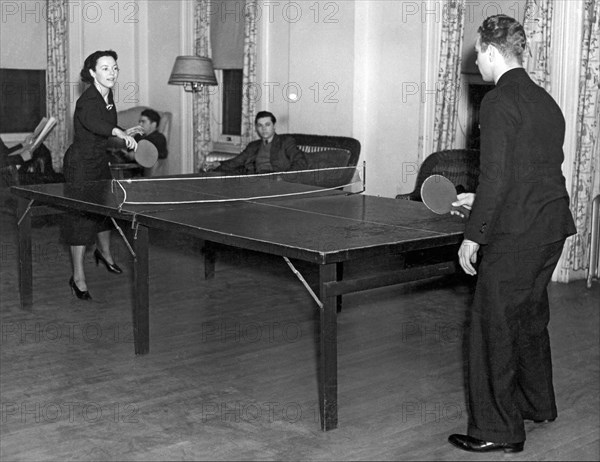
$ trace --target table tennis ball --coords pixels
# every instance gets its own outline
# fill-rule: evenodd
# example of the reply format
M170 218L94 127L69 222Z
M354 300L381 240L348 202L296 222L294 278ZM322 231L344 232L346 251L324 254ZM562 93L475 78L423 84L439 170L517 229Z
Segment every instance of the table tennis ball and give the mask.
M296 101L298 98L297 94L295 93L290 93L289 95L289 99L292 101Z

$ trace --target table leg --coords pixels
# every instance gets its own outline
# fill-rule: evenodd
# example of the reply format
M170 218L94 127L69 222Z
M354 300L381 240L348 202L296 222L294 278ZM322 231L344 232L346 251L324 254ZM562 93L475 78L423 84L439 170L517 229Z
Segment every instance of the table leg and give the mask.
M19 263L19 284L21 308L27 310L32 310L33 300L33 285L32 262L31 224L31 214L28 210L29 201L22 199L18 199L17 218L19 220L18 229L18 241Z
M340 262L336 264L337 273L336 280L338 281L342 281L343 279L343 272L344 266L343 262ZM342 295L338 295L336 299L336 302L337 312L341 312L342 310Z
M337 412L337 301L336 296L328 296L324 284L337 281L337 269L336 264L319 265L319 278L320 296L323 306L320 310L320 367L319 376L321 427L325 431L337 428L338 417Z
M209 241L205 241L203 251L204 255L204 259L205 279L213 279L215 275L216 257L216 250L212 242Z
M136 237L134 240L134 251L136 255L134 260L133 309L133 318L135 354L145 354L149 352L149 270L148 247L149 243L148 232L148 228L144 226L139 226L136 231Z

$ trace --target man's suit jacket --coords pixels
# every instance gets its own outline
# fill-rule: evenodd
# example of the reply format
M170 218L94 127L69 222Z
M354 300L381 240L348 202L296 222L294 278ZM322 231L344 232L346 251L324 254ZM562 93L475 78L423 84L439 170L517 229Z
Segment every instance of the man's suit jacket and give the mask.
M562 148L565 130L565 121L559 106L545 90L534 83L523 68L514 68L503 74L498 81L495 88L486 94L482 102L480 112L481 140L480 176L474 203L465 231L465 238L481 244L493 244L501 248L511 248L552 243L576 232L569 206L569 199L561 167L564 157Z
M270 154L270 161L273 171L280 172L280 171L303 170L307 168L307 163L305 154L297 146L293 137L286 135L281 135L275 134L271 143ZM261 146L262 140L256 140L249 143L245 149L237 156L226 161L223 161L217 171L238 172L251 174L256 173L255 161L258 153Z

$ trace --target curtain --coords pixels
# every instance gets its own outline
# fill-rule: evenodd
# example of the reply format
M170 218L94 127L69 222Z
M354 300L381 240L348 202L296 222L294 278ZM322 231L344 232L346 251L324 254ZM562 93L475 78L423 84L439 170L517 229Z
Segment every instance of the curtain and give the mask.
M193 93L193 106L194 154L194 171L197 172L204 166L206 158L210 151L211 147L210 116L210 104L208 88L204 85L202 89ZM205 57L211 57L210 34L210 0L196 0L195 7L195 55Z
M528 72L532 80L549 92L551 91L550 78L550 66L551 62L549 57L552 50L551 33L553 14L553 0L527 0L525 8L525 17L523 23L527 38L528 46L524 56L523 65Z
M460 90L462 45L464 32L464 22L465 0L444 0L444 21L442 21L442 33L438 79L438 88L436 92L435 124L434 129L434 145L436 151L452 148L455 141L458 105Z
M254 121L256 107L256 101L258 97L256 90L256 21L257 5L256 0L246 0L245 11L244 52L242 99L241 145L243 147L255 138Z
M47 82L46 103L47 115L57 118L57 124L46 140L45 143L52 155L52 162L54 170L58 172L62 170L62 160L70 142L71 126L69 112L68 52L68 0L47 0L47 19L46 23L47 39Z
M597 191L598 185L593 184L598 174L597 170L600 157L599 131L600 105L600 95L599 91L600 81L600 0L585 0L584 21L583 27L577 120L577 156L574 164L571 194L571 208L577 228L577 235L568 240L567 246L568 256L566 262L568 269L574 271L587 269L589 265L589 258L591 235L591 206L594 195Z

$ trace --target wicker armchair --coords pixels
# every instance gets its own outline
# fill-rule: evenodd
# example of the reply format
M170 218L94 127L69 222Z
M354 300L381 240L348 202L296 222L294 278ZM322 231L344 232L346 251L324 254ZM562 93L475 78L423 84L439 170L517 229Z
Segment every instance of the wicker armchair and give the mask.
M285 134L293 137L299 149L306 154L309 170L342 167L356 167L360 156L361 145L359 141L350 137L306 134ZM350 184L353 178L355 169L345 169L303 173L290 178L297 182L317 186L334 188ZM233 157L237 154L214 152L207 157L207 162L227 160Z
M397 195L396 198L408 200L421 201L420 190L422 184L427 177L434 174L442 175L449 179L456 187L458 192L475 192L478 183L479 169L479 150L455 149L434 152L424 160L419 170L416 181L414 190L410 193Z
M295 140L297 145L306 155L308 165L308 169L320 169L340 167L356 167L360 156L361 145L359 141L350 137L304 134L290 134ZM312 175L301 182L323 187L332 187L343 186L351 183L355 170L353 169L347 169L345 170L316 172Z

